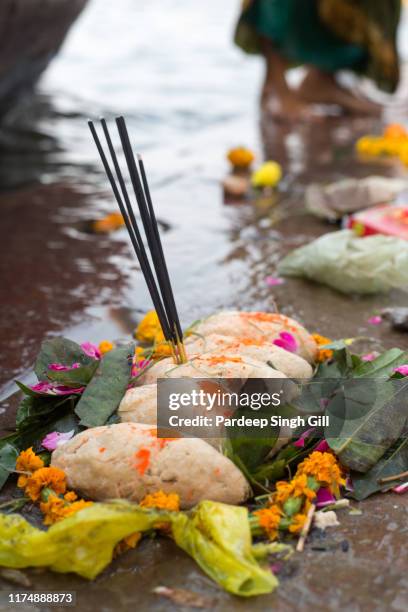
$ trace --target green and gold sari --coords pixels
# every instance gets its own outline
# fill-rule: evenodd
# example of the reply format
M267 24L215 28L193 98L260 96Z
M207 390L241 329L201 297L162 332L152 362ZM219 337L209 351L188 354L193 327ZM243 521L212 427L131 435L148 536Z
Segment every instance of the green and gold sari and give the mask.
M380 88L388 92L395 92L399 79L399 66L396 45L396 36L401 10L401 0L246 0L237 27L235 39L237 44L248 53L261 53L261 38L269 39L278 51L293 64L310 64L328 72L333 72L343 69L349 69L372 78Z

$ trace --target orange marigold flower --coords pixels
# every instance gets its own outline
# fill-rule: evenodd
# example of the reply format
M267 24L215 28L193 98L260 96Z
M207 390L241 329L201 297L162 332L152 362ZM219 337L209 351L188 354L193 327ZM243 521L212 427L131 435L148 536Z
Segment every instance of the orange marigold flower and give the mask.
M139 324L135 331L135 335L136 339L144 343L153 345L153 351L152 358L155 359L172 355L172 347L165 339L158 316L155 310L147 312L145 316ZM139 350L142 351L141 347Z
M238 168L245 168L249 167L254 160L255 156L252 151L243 146L230 149L227 154L227 158L230 162L233 167Z
M90 506L93 502L82 500L75 501L74 503L67 503L67 501L54 495L50 495L47 501L40 503L40 509L44 515L44 525L50 525L66 518L85 508Z
M289 527L289 531L292 533L299 533L302 529L305 523L306 519L306 514L300 513L298 513L293 517L291 525Z
M135 349L134 355L137 361L138 360L144 358L145 356L146 349L145 349L140 346L136 346Z
M346 482L339 465L333 453L314 451L298 466L297 475L305 474L305 475L314 477L320 484L322 486L328 487L332 493L338 496L339 494L339 487L344 486Z
M158 316L155 310L151 310L153 311L148 311L144 317L140 322L135 331L135 335L138 340L142 342L149 343L159 342L165 339L162 330Z
M91 506L94 503L91 501L86 501L82 499L80 499L68 505L66 512L66 516L69 516L73 514L78 512L83 509Z
M123 227L125 223L123 217L120 212L114 212L105 216L104 218L94 221L93 226L93 230L97 233L108 233Z
M383 135L385 138L394 139L403 139L408 137L408 133L403 125L396 123L392 124L389 124L384 130Z
M160 490L152 494L149 494L144 497L140 503L141 507L161 509L163 510L178 511L180 510L180 496L176 493L172 493L166 494L164 491Z
M52 467L44 467L37 470L28 478L25 490L26 494L34 501L36 501L40 498L41 492L45 487L52 489L57 494L64 494L66 490L66 477L64 472L58 468Z
M65 500L54 495L49 495L47 502L40 502L40 509L44 516L43 521L45 525L51 525L65 517L65 513L64 511L67 506Z
M77 494L73 491L68 491L64 496L64 500L68 502L73 502L77 500L78 499Z
M290 482L282 481L276 482L276 489L273 495L273 500L277 503L284 504L291 495L293 490L292 486Z
M172 348L169 342L165 341L161 342L160 342L154 346L154 350L152 356L153 359L156 359L168 356L172 356L173 352Z
M20 453L16 461L16 472L29 472L30 474L21 474L18 479L17 486L21 488L25 488L29 477L31 473L44 467L44 463L41 458L36 455L31 447Z
M311 490L308 486L308 480L306 474L301 474L295 476L291 482L292 490L292 495L295 497L305 496L307 500L312 500L316 495L315 491Z
M332 358L333 355L333 351L329 349L324 349L319 347L326 345L331 344L332 341L328 338L316 333L315 332L312 336L319 348L316 359L317 362L321 363L328 360Z
M141 532L136 532L126 537L117 544L113 552L113 556L115 557L127 551L136 547L140 540L142 536Z
M105 354L110 351L114 348L114 344L111 342L107 340L102 340L104 341L101 341L98 348L102 355Z
M279 525L282 515L282 510L276 505L271 505L273 506L256 511L253 513L258 519L260 527L265 531L268 536L270 540L276 539L278 532Z

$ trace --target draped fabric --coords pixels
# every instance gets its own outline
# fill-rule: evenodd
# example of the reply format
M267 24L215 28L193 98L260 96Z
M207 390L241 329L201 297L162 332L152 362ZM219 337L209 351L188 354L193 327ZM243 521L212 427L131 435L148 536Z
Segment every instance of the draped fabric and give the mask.
M396 36L401 10L401 0L245 0L236 30L235 41L244 50L249 53L260 53L262 38L271 41L278 52L293 64L310 64L328 72L347 69L369 76L385 91L392 92L396 89L399 78L399 66L396 45Z

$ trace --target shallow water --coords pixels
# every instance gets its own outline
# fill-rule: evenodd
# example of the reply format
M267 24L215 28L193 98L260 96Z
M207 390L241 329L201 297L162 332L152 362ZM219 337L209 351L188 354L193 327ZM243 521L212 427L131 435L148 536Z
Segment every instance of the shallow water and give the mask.
M396 176L403 171L393 164L363 164L353 158L353 144L357 136L378 127L370 120L333 118L316 126L277 128L266 118L259 119L257 97L262 75L261 60L244 56L230 44L237 3L233 0L200 4L179 0L152 0L148 2L93 0L73 29L62 51L41 82L38 94L14 113L0 133L2 232L0 333L4 346L0 356L2 396L7 397L13 389L13 377L26 378L43 337L61 332L74 339L97 342L126 335L151 304L124 230L103 238L86 233L85 222L115 208L85 119L126 115L134 146L144 157L159 218L170 227L164 234L164 244L180 314L185 324L220 308L278 309L297 317L311 329L332 337L370 336L369 349L390 346L408 347L408 336L391 332L387 323L373 329L366 320L383 307L405 305L407 296L398 291L383 297L353 299L301 280L291 280L272 290L265 283L283 253L333 228L305 214L303 200L304 186L311 181L380 173ZM408 591L400 533L406 526L407 501L392 495L363 504L364 517L341 516L342 528L334 537L351 541L350 552L342 553L336 543L326 552L309 551L291 565L276 596L251 601L250 608L339 610L400 609ZM83 610L91 603L100 610L125 610L137 601L139 609L171 609L175 607L149 593L156 585L184 586L217 596L217 609L249 609L249 605L219 592L182 553L166 542L146 543L119 561L91 586L76 578L40 574L34 578L35 585L78 589ZM224 151L240 143L254 148L258 156L280 160L287 172L278 197L251 205L225 205L219 181L228 171ZM2 428L12 422L12 409L0 416Z

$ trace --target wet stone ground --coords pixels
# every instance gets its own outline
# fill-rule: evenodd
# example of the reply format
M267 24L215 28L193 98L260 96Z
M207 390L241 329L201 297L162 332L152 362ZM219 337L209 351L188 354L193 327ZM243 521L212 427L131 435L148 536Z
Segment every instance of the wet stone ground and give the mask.
M93 214L97 196L68 182L37 186L1 195L4 224L1 297L3 312L1 336L5 346L1 356L4 390L11 389L11 378L29 368L41 340L49 334L63 333L75 339L97 340L127 334L142 311L148 307L147 296L139 301L132 286L135 280L141 285L123 232L104 238L91 236L83 230L83 220ZM325 537L314 533L303 554L297 554L282 568L280 588L271 596L241 601L222 592L205 577L191 560L171 543L161 540L147 541L118 560L91 584L74 576L62 576L36 571L27 572L36 589L76 590L80 608L112 611L127 610L137 602L137 610L171 610L176 606L150 592L158 585L187 588L213 598L216 610L265 609L288 610L405 610L408 597L407 561L408 497L388 493L355 505L362 509L362 515L350 515L347 509L338 512L341 526L327 531ZM271 310L275 302L279 309L300 319L310 330L317 330L331 337L367 336L366 348L408 347L408 335L391 331L388 322L374 328L367 324L368 317L382 308L406 304L406 297L400 292L373 298L350 298L304 281L290 280L272 291L265 286L264 277L273 272L276 261L287 251L332 228L308 216L303 209L303 187L310 177L332 178L349 174L364 175L368 169L353 163L350 150L339 163L329 159L317 166L314 158L308 170L285 186L278 203L224 207L218 186L209 188L207 205L224 223L216 229L214 221L206 219L201 225L195 210L196 227L185 236L176 217L169 232L165 233L165 244L176 286L182 285L182 276L193 286L183 254L172 251L178 235L190 253L197 247L190 234L200 233L202 254L208 248L206 265L193 262L192 267L200 267L199 289L179 301L185 322L222 307ZM8 409L0 417L3 428L13 422L13 401L2 405ZM328 134L339 126L330 123L320 128ZM213 243L221 256L215 258L212 247Z
M361 163L354 157L353 145L357 137L380 127L371 120L333 118L316 126L276 127L265 116L259 123L255 94L258 88L261 66L233 51L225 30L237 6L231 1L192 8L190 3L165 1L172 16L171 55L151 48L151 39L162 35L165 20L155 1L141 13L131 0L119 0L136 25L136 32L123 37L114 57L94 52L96 35L102 39L121 25L108 0L95 0L84 15L63 52L42 83L39 94L24 107L0 130L1 180L0 336L2 344L0 356L0 431L14 426L14 378L30 381L29 373L42 339L60 333L75 340L96 342L128 335L143 312L151 307L137 263L133 260L124 230L105 237L88 234L86 222L114 208L86 127L86 116L126 114L133 140L144 155L159 218L170 228L162 235L178 305L184 324L222 308L278 310L299 319L307 328L333 338L365 336L360 350L379 350L392 347L408 348L408 334L394 332L386 321L376 328L367 324L368 318L384 308L407 305L407 295L397 290L388 295L363 298L345 296L306 281L291 279L272 289L265 284L265 276L274 274L278 260L288 251L336 228L312 217L304 210L304 190L307 183L374 174L399 177L404 171L393 163ZM303 554L298 553L281 569L279 589L273 594L248 601L229 596L213 584L182 551L164 539L145 541L135 550L123 555L92 583L70 575L58 575L35 570L25 572L36 590L76 591L78 609L119 612L130 610L174 610L177 606L151 593L159 585L192 589L210 599L215 610L344 611L404 611L408 600L408 566L406 550L408 531L408 497L389 493L355 505L363 514L351 515L347 509L337 512L341 526L327 531L325 536L313 532ZM250 204L225 205L219 181L228 170L224 161L225 149L241 142L256 149L258 157L278 159L286 171L278 196ZM132 62L132 70L118 74L115 67L120 60ZM180 37L180 23L188 23L191 30ZM0 579L1 589L19 589Z

